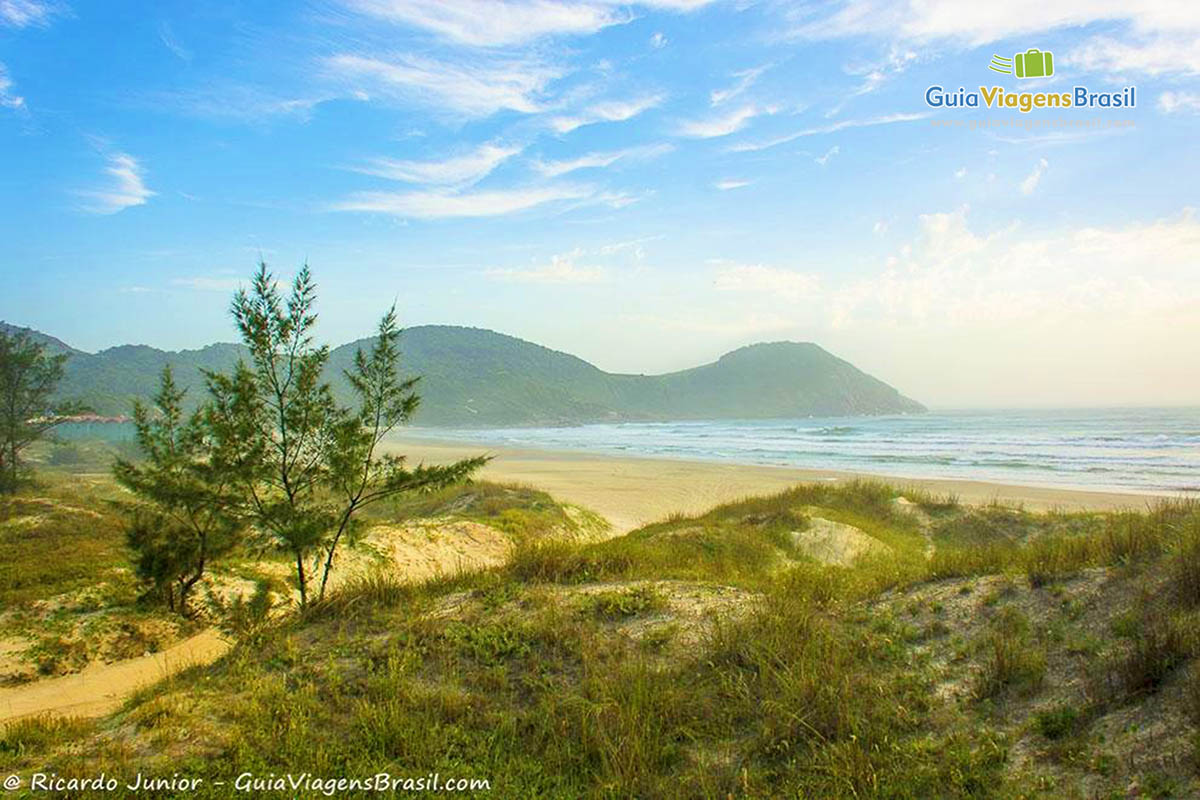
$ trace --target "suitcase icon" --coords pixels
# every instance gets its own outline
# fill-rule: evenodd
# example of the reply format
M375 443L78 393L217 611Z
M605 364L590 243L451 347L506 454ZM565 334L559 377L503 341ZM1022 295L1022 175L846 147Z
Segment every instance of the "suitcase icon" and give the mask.
M1048 51L1040 51L1034 47L1023 53L1019 53L1014 56L1016 78L1023 78L1047 77L1052 76L1054 71L1052 53Z

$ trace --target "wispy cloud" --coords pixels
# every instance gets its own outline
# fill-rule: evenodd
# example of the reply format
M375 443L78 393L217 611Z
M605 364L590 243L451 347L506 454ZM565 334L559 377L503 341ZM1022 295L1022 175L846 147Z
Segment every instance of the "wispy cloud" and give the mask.
M550 284L592 284L607 281L608 273L605 268L596 266L582 266L576 263L584 254L580 248L569 252L552 256L549 263L528 268L494 268L485 271L486 277L496 280L521 283Z
M313 92L289 96L252 86L236 85L219 85L178 92L149 93L141 99L142 104L158 109L169 108L188 116L253 124L263 124L277 118L290 118L307 119L321 104L340 98L337 92ZM350 96L360 100L366 95Z
M714 138L726 136L741 130L752 119L758 116L774 114L779 109L773 106L761 107L754 105L744 105L728 113L700 120L695 120L682 123L678 129L678 133L683 136L695 138Z
M1043 175L1049 166L1048 160L1042 157L1034 166L1031 172L1020 184L1020 190L1023 195L1031 195L1037 188Z
M803 129L794 133L758 142L743 142L730 146L729 151L736 152L759 151L790 142L803 137L832 133L849 128L866 127L912 121L928 118L932 114L925 112L923 113L897 113L857 120L845 120L827 125Z
M629 12L610 4L591 2L560 2L556 0L441 0L432 3L427 0L348 0L348 6L363 13L426 30L440 37L462 44L483 47L494 47L524 44L546 36L570 34L591 34L609 26L627 22L633 18Z
M1138 32L1193 30L1197 24L1197 14L1188 4L1165 1L1133 4L1110 0L1066 0L1050 3L1039 0L1012 0L994 13L982 13L977 5L945 0L839 0L826 6L830 13L815 14L807 7L797 9L791 14L794 24L790 32L792 36L815 39L824 39L866 34L921 41L946 39L970 46L977 46L1016 36L1068 27L1081 27L1092 23L1126 21Z
M0 62L0 107L17 110L25 108L25 101L23 97L15 93L14 88L14 84L10 77L4 64Z
M655 49L660 49L666 46L669 40L662 32L655 32L650 38L650 45Z
M424 161L398 160L381 158L373 160L368 166L358 168L357 171L393 180L420 184L445 186L474 184L489 174L502 163L520 152L523 148L488 143L480 146L468 153L441 160Z
M584 126L604 122L617 122L629 120L661 104L665 98L663 94L643 95L631 100L618 100L598 102L586 108L578 114L553 117L550 122L552 128L562 135Z
M82 209L91 213L106 215L117 213L127 208L145 204L148 199L156 194L145 185L143 178L143 170L137 159L125 153L114 153L108 157L108 165L104 171L111 179L108 186L100 189L77 191L78 196L87 199Z
M166 48L181 60L190 63L193 57L193 53L179 42L172 28L169 23L164 21L159 26L158 31L160 40Z
M1190 32L1117 39L1099 36L1068 52L1063 59L1063 63L1090 72L1128 73L1137 72L1153 75L1168 74L1200 75L1200 20L1194 30Z
M506 215L553 203L582 200L596 197L596 192L590 187L567 185L458 192L441 190L405 192L360 192L332 205L330 210L384 213L399 217L425 219L487 217Z
M538 61L506 58L463 59L441 61L411 54L401 54L389 57L373 57L355 54L340 54L327 59L327 67L334 76L354 84L356 90L368 95L380 94L469 117L485 117L504 110L531 114L544 110L542 96L548 83L562 75L560 69Z
M1178 92L1172 91L1167 91L1160 94L1157 103L1158 108L1165 113L1174 113L1180 111L1200 112L1200 94L1183 91Z
M840 146L835 145L830 148L822 155L814 158L814 162L823 167L834 157L840 153Z
M56 3L39 2L35 0L0 0L0 24L18 28L46 25L54 16L62 11L62 7Z
M343 0L347 6L365 14L425 30L441 38L460 44L478 47L501 47L526 44L545 37L591 34L610 26L628 23L638 16L632 9L638 7L686 13L709 4L712 0L642 0L638 3L619 0L437 0Z
M752 185L752 181L741 179L725 179L714 182L713 186L718 190L725 191L746 187Z
M759 264L725 264L718 268L714 281L714 286L718 291L729 292L745 292L766 293L787 300L794 300L814 294L820 286L820 280L816 275Z
M968 173L968 170L965 166L960 168L954 172L954 177L957 179L961 179L965 178Z
M658 144L604 152L592 152L573 159L553 161L535 161L532 166L542 174L548 177L556 177L582 169L607 167L621 160L642 160L656 157L670 152L675 148L668 144Z
M714 106L724 103L740 95L753 85L756 80L768 69L768 64L754 68L747 69L733 73L732 77L736 79L732 85L724 89L714 90L710 93L710 103Z

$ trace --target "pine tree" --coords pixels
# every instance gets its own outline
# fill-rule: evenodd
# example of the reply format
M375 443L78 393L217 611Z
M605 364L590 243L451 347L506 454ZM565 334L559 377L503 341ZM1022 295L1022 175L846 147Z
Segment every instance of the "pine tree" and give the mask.
M238 543L242 525L238 518L237 497L230 490L230 478L217 468L200 413L185 417L183 410L185 392L176 386L169 366L163 372L152 410L137 402L134 409L136 440L144 459L136 463L119 458L113 467L116 480L136 495L140 503L133 508L126 538L135 555L135 571L171 609L185 616L189 614L188 597L214 560L228 553Z
M12 335L0 330L0 493L15 493L21 479L21 453L30 445L44 437L51 429L63 422L66 416L84 411L82 407L72 403L55 403L53 396L63 375L67 354L47 355L44 346L33 341L27 333L21 332Z
M450 465L407 468L404 457L379 454L381 441L392 430L409 419L419 404L414 380L402 380L397 367L399 334L393 308L381 320L377 337L369 352L359 351L347 376L357 398L357 408L340 407L323 375L330 348L314 344L316 288L306 264L296 275L286 300L262 262L249 290L238 291L231 309L251 363L239 363L231 374L208 374L211 402L205 411L205 426L212 440L214 468L236 485L249 520L265 541L291 554L301 605L309 603L310 585L319 576L319 596L324 596L339 547L356 534L356 514L366 506L403 492L439 488L465 479L486 462L485 458L468 459Z

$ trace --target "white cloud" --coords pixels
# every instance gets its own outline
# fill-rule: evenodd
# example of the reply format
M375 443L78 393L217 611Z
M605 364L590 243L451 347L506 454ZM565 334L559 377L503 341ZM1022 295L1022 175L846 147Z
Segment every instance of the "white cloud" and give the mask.
M24 98L13 91L14 84L10 77L4 64L0 62L0 107L15 109L13 110L25 108L25 102Z
M561 70L540 62L516 59L466 59L444 62L409 54L402 54L388 58L343 54L328 59L327 66L334 75L351 82L363 82L358 91L384 94L470 117L486 117L503 110L532 114L543 110L542 96L548 83L561 76Z
M656 157L672 151L674 146L667 144L659 144L605 152L592 152L573 159L554 161L535 161L532 166L542 174L548 177L557 177L581 169L607 167L621 160L642 160Z
M1049 165L1047 159L1041 158L1034 166L1029 175L1021 182L1020 187L1021 193L1025 195L1031 195L1036 189L1039 184L1042 177Z
M895 113L871 118L856 120L847 120L823 126L804 129L797 132L772 139L758 142L743 142L730 146L729 151L736 152L759 151L790 142L799 138L836 132L847 128L866 127L912 121L928 118L931 113Z
M1200 23L1195 32L1184 34L1166 34L1143 38L1123 38L1119 40L1103 36L1097 36L1066 54L1063 59L1064 65L1076 66L1084 71L1118 73L1138 72L1153 75L1178 73L1192 75L1200 74Z
M833 322L843 325L885 324L901 326L936 324L953 327L970 327L982 322L1043 318L1058 320L1077 314L1128 313L1150 317L1167 308L1183 312L1200 297L1200 286L1195 281L1196 253L1200 251L1200 222L1190 208L1173 218L1110 228L1087 227L1034 236L1014 224L985 236L970 230L966 208L953 212L921 215L919 237L887 260L881 273L836 289L821 301L834 310Z
M627 100L605 101L593 104L576 115L558 116L550 120L551 127L560 134L564 134L584 126L604 122L618 122L630 119L660 105L665 98L660 93Z
M885 234L889 227L889 222L885 220L878 220L873 224L872 231L875 235L880 235Z
M653 48L660 49L666 46L669 40L662 32L657 32L650 37L650 43Z
M574 200L595 199L616 204L620 203L619 197L597 196L592 188L567 185L460 192L437 190L406 192L360 192L334 204L330 210L343 211L362 211L388 214L399 217L427 219L484 217L507 215L551 203Z
M726 136L741 130L752 118L765 114L774 114L778 109L774 107L759 107L755 105L746 105L725 114L705 119L686 122L679 126L678 133L683 136L698 138L714 138Z
M0 0L0 24L18 28L45 25L59 10L58 5L34 0Z
M104 171L112 179L109 185L103 189L78 191L78 195L88 199L83 210L97 214L113 214L130 207L142 205L156 193L146 187L143 178L143 170L136 158L124 153L114 153L108 157L108 165Z
M957 179L961 179L965 178L968 173L967 167L963 166L954 172L954 177Z
M725 179L714 182L713 186L719 190L726 191L741 188L752 185L752 181L740 179Z
M369 166L357 170L365 173L399 181L414 183L445 186L473 184L485 177L506 160L520 152L522 148L514 146L505 146L494 144L484 144L469 153L437 161L422 161L383 159L374 159Z
M499 47L525 44L544 37L591 34L610 26L628 23L637 17L630 6L678 12L688 12L705 6L713 0L646 0L631 3L624 0L437 0L344 0L347 6L365 14L419 28L456 43L478 47Z
M811 274L757 264L736 264L720 267L715 275L714 286L720 292L751 292L768 294L791 302L816 293L820 286L820 278Z
M1167 91L1160 94L1157 105L1159 109L1165 113L1173 113L1177 111L1183 111L1200 112L1200 94L1183 91L1178 92Z
M349 0L348 5L361 12L426 30L439 36L462 44L487 47L523 44L548 35L590 34L609 26L629 21L633 17L620 9L595 2L559 2L555 0L439 0L433 3L426 0Z
M732 85L724 89L711 91L710 96L710 103L714 106L719 105L744 93L768 68L767 64L759 67L744 70L733 73L733 76L736 80Z
M1061 0L1051 3L1040 0L1012 0L1001 5L984 7L955 0L906 0L900 3L889 0L842 0L833 6L836 10L830 14L815 18L807 7L794 13L796 23L791 35L820 39L862 34L886 35L915 40L952 39L970 46L976 46L1015 36L1068 27L1078 27L1098 22L1128 22L1136 32L1195 30L1200 22L1200 14L1194 4L1183 0L1148 0L1136 4L1118 0Z
M1083 69L1115 72L1138 71L1150 74L1175 73L1200 74L1200 6L1188 0L1147 0L1135 4L1119 0L1017 0L987 7L955 0L840 0L832 5L832 13L817 15L807 5L790 13L793 23L789 36L811 39L825 39L861 35L869 35L919 43L945 41L970 48L1030 34L1066 28L1080 28L1098 23L1119 23L1127 27L1120 37L1097 36L1063 56L1062 63L1075 65Z
M602 267L594 267L578 266L576 262L585 254L580 248L567 253L554 255L548 264L525 269L505 268L496 268L485 271L485 275L490 278L509 282L550 284L585 284L598 283L607 280L608 272Z
M840 153L840 148L836 145L829 149L821 156L814 158L814 162L824 167L832 158Z

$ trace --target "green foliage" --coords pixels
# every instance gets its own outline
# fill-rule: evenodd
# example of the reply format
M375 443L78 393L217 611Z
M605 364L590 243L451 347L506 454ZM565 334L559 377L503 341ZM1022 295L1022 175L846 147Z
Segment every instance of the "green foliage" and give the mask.
M115 478L141 501L128 511L127 543L133 552L136 575L149 587L148 594L161 599L170 608L185 616L189 614L188 598L210 564L228 553L239 543L242 525L236 512L238 506L232 491L233 478L219 469L220 459L213 456L200 413L185 419L182 403L185 392L176 387L169 367L163 373L153 412L139 402L134 409L136 437L143 459L136 463L118 458L113 468Z
M1097 666L1091 678L1089 690L1095 704L1100 706L1122 702L1154 692L1181 665L1196 653L1195 633L1166 613L1164 608L1152 606L1144 607L1141 622L1127 644Z
M479 457L444 466L406 466L404 457L377 454L379 443L389 432L409 419L420 401L412 390L416 379L401 380L397 367L399 333L393 308L383 318L369 352L359 349L345 375L356 401L355 409L341 407L324 375L331 351L314 343L316 287L306 265L299 271L285 300L264 264L260 264L250 291L240 290L233 300L233 313L250 363L239 362L231 374L210 373L207 377L211 401L204 410L205 427L211 442L213 468L239 488L245 514L266 542L291 554L301 605L308 604L310 581L320 575L318 598L324 596L339 544L357 534L356 513L366 506L404 492L430 490L464 480L487 460Z
M271 619L271 612L275 605L270 582L265 580L257 580L252 594L248 598L241 592L227 600L215 593L210 593L208 599L209 608L223 630L238 640L252 642L262 635Z
M973 687L974 696L978 699L993 698L1011 689L1028 693L1040 687L1046 673L1046 655L1043 647L1031 637L1027 618L1012 609L1004 609L996 618L993 627L983 642L983 659Z
M1036 712L1034 716L1035 727L1041 735L1050 740L1059 740L1073 735L1079 728L1085 717L1080 711L1069 705L1060 705L1055 707Z
M55 392L63 376L67 354L47 355L44 345L35 341L24 331L11 334L0 328L0 493L15 493L21 480L23 451L63 421L62 417L82 410L75 404L55 400Z
M666 606L665 599L653 587L641 586L634 589L597 592L586 597L583 607L585 611L601 619L619 620L663 610Z

